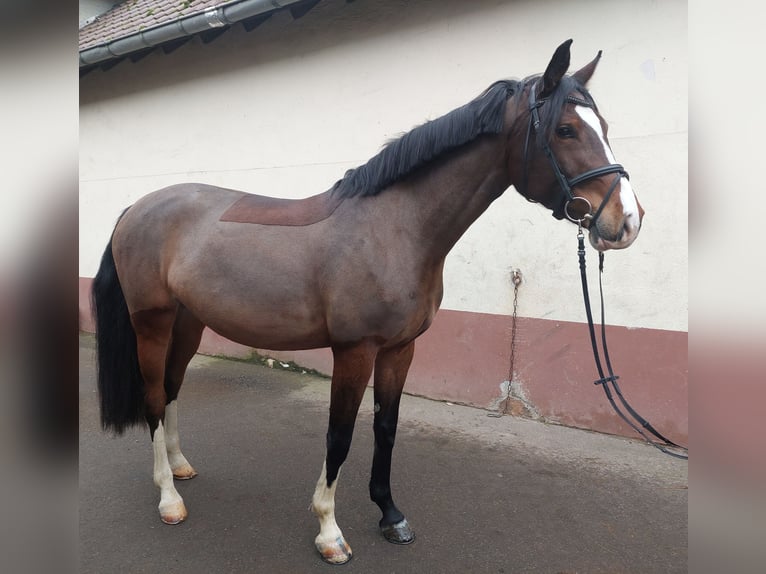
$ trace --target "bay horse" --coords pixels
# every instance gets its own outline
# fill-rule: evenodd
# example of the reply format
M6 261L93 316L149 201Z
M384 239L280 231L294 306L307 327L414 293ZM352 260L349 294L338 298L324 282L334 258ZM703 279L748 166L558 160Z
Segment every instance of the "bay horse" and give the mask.
M543 74L495 82L472 101L389 142L373 159L344 175L329 191L301 200L284 200L196 183L174 185L146 195L124 211L115 226L91 289L96 322L98 382L102 428L117 433L145 421L153 444L155 485L160 489L159 511L162 522L176 525L188 515L172 479L190 479L197 474L180 450L177 422L177 399L188 363L198 349L204 327L249 347L279 351L331 347L333 359L326 457L310 506L320 522L315 545L324 561L339 564L351 559L351 550L335 520L335 493L342 464L347 457L360 401L370 377L374 375L374 450L369 495L382 511L379 526L386 540L402 545L414 541L413 531L391 496L390 475L400 399L418 336L428 329L442 301L444 258L471 224L512 184L520 194L552 211L554 217L579 222L596 250L627 248L636 238L644 215L621 165L616 164L607 139L607 126L586 86L602 54L569 76L570 39L557 48Z

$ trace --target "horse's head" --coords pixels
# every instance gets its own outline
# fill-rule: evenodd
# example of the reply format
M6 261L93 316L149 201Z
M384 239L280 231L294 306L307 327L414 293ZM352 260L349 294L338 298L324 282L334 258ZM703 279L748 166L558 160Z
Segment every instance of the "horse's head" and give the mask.
M565 75L570 63L570 46L572 39L558 47L543 75L528 78L509 104L509 114L513 114L509 136L510 152L510 174L518 191L531 201L538 202L551 210L557 219L567 218L589 229L589 239L594 248L601 251L628 247L638 235L644 212L633 192L627 173L615 160L607 139L607 127L586 87L602 54L572 75Z

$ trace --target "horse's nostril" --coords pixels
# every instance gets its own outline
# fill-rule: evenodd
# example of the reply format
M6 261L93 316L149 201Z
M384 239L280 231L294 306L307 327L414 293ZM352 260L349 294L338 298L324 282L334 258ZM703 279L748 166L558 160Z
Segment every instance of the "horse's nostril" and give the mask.
M625 215L623 227L623 233L627 233L630 234L636 231L640 226L640 219L636 216L638 215L633 213L629 213Z

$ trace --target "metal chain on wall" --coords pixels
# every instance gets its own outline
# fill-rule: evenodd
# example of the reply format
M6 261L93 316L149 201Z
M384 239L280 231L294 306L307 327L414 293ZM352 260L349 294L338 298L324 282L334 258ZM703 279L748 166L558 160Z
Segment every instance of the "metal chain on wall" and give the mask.
M513 293L513 305L511 331L511 337L509 359L509 368L506 383L507 383L506 396L503 407L501 412L493 413L488 413L488 416L493 416L498 417L508 413L509 406L511 401L512 384L514 372L516 351L517 329L517 322L518 300L519 288L522 282L522 276L519 269L511 269L511 280L514 286Z

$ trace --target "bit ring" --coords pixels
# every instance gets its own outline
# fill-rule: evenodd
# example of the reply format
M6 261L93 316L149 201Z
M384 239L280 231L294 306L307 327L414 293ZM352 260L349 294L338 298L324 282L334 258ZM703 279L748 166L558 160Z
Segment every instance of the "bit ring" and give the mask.
M567 218L571 221L575 223L581 224L584 220L592 218L592 206L590 202L584 197L578 196L574 196L573 199L567 201L564 208L564 213ZM587 204L587 208L586 213L582 218L575 218L570 214L569 209L570 204L578 200L582 201Z

